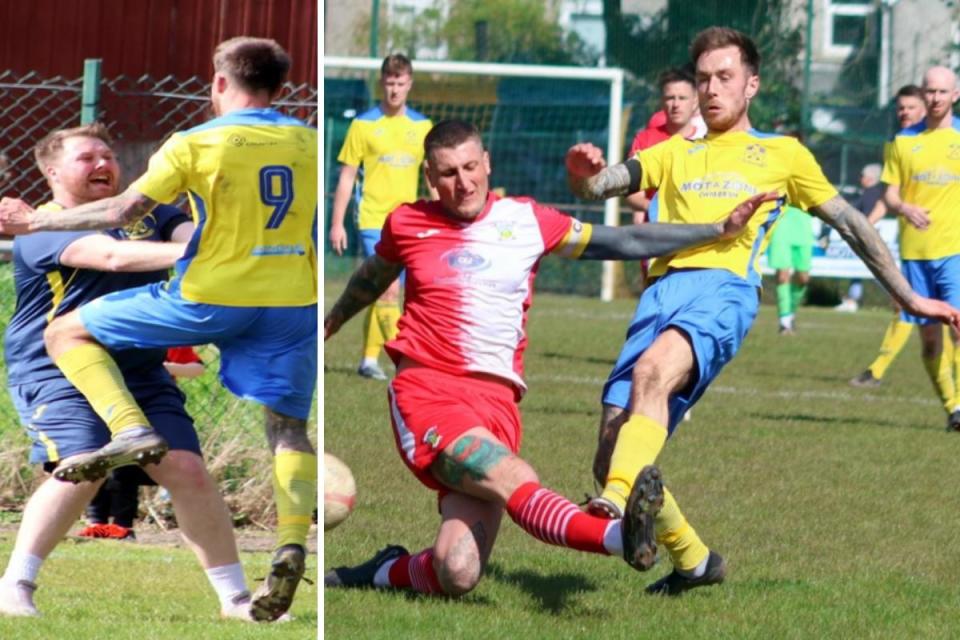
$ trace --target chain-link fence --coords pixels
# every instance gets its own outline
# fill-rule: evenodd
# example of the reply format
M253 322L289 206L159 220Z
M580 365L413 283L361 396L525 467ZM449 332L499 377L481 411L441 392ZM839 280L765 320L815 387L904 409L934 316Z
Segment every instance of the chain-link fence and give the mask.
M142 174L150 155L169 134L200 124L209 118L209 81L195 77L184 80L171 77L156 79L146 76L135 78L121 76L100 81L100 104L93 105L101 121L109 126L125 181L130 181ZM42 78L32 73L21 75L7 71L0 73L0 130L5 132L0 149L9 162L0 192L5 196L16 196L35 206L50 199L50 193L33 157L33 145L44 135L52 130L80 125L82 78ZM262 415L259 408L236 398L224 390L217 380L219 357L214 346L203 346L197 350L207 369L203 376L182 381L190 412L195 418L202 441L216 433L221 438L224 432L249 434L259 442L262 438ZM288 84L275 107L316 127L318 115L318 88L309 84L298 85ZM0 264L0 332L4 331L15 305L12 269L7 261ZM19 431L19 420L6 392L0 394L0 433L11 430ZM248 479L250 469L238 468L226 473L226 480L241 483ZM0 368L0 381L6 386L6 373Z

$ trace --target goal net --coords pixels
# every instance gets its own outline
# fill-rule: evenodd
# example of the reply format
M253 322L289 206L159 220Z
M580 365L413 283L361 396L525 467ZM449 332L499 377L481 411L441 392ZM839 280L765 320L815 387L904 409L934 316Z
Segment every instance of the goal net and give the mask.
M599 204L577 201L567 188L564 154L576 142L590 142L605 150L608 165L621 161L625 143L623 97L623 70L617 69L448 62L414 60L414 85L408 103L435 122L451 117L470 121L479 128L491 157L492 170L491 187L509 195L529 196L587 222L617 224L619 220L619 203L615 198ZM329 215L339 169L336 159L351 119L377 103L380 59L325 57L324 63L324 159L325 227L329 225ZM614 271L613 264L550 258L542 262L537 283L538 290L614 298ZM335 277L348 274L356 263L351 255L342 259L330 253L329 244L325 242L325 272Z

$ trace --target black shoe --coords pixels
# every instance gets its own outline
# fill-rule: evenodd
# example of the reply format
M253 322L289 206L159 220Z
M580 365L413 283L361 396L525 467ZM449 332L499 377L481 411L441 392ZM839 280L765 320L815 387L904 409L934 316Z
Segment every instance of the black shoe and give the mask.
M398 545L390 545L379 551L372 559L354 567L341 567L333 569L324 576L324 586L340 588L362 588L373 587L374 578L377 572L384 563L404 555L410 555L406 548Z
M882 384L882 380L875 377L870 369L868 369L863 372L849 381L849 384L854 387L861 388L873 388L878 387Z
M306 550L300 544L288 544L276 549L268 575L254 593L250 605L251 618L259 622L268 622L276 620L282 616L290 609L295 592L304 575Z
M625 514L622 520L622 538L624 559L632 568L645 572L655 564L657 548L654 531L654 519L662 507L664 498L663 486L660 471L656 466L650 465L643 468L638 474L627 501Z
M671 573L648 586L645 590L647 594L670 596L677 596L688 590L698 587L719 584L725 580L726 566L724 559L717 553L710 551L705 572L702 576L694 578L682 575L675 568Z
M114 468L135 464L141 466L158 463L168 451L169 447L165 439L150 427L138 427L120 432L108 443L96 451L76 455L59 464L52 474L58 480L76 484L87 481L92 482L104 477Z
M948 417L947 421L946 432L960 432L960 408L950 413Z

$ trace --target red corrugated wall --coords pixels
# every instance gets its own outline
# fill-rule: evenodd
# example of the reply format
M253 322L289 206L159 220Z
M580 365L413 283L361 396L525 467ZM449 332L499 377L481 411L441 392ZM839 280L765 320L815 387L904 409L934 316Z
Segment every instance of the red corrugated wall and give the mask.
M318 75L317 27L318 17L318 0L29 0L25 2L0 2L0 69L24 73L32 70L43 76L80 77L84 58L103 58L103 77L150 75L156 77L171 75L180 78L195 76L207 77L212 73L211 54L218 42L238 34L275 38L294 58L289 80L316 86Z

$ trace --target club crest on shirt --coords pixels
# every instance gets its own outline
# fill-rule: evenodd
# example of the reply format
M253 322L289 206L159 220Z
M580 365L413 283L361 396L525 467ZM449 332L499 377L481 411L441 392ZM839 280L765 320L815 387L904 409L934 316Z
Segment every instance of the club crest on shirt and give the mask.
M501 221L494 223L498 233L498 240L503 241L515 238L514 231L515 221Z
M960 143L954 143L949 145L947 152L947 158L953 160L960 159Z
M125 227L124 232L129 239L134 240L139 240L149 238L153 235L157 227L157 223L156 219L152 213L149 213L141 219Z
M762 167L766 167L766 148L759 144L751 144L746 146L743 160L747 163Z
M490 265L490 261L482 256L472 252L464 248L458 248L445 252L440 258L453 270L470 273L481 271L487 269Z

